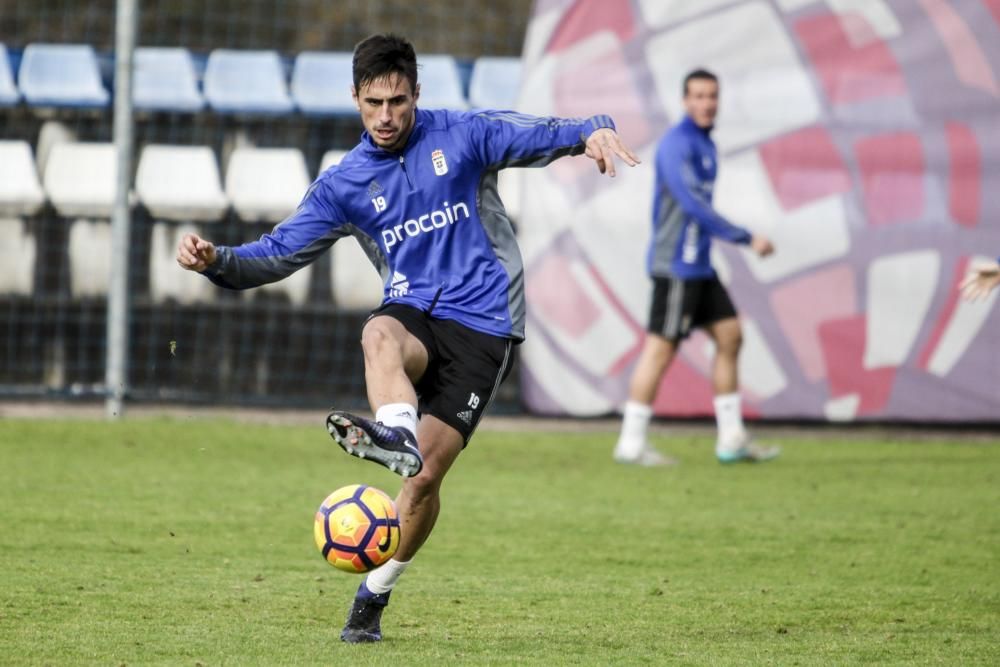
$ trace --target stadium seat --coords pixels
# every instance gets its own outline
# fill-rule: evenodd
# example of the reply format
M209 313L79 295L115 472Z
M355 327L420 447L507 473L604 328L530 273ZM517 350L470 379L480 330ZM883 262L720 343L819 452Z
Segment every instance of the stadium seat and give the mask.
M36 249L35 237L27 231L25 221L15 218L0 218L0 237L3 241L0 245L0 294L16 294L30 296L33 292Z
M43 204L45 199L37 174L35 163L30 146L26 141L0 141L0 216L23 216L36 214Z
M177 221L217 221L223 216L230 203L222 190L217 161L211 148L200 146L147 145L142 151L138 166L135 186L139 201L146 207L154 218Z
M139 111L196 112L204 108L204 100L198 88L196 71L190 52L183 48L149 47L135 48L134 57L133 99L135 109Z
M193 272L181 269L176 262L176 250L182 237L189 233L200 233L196 226L189 224L177 225L168 223L158 222L153 225L150 247L150 296L154 302L159 303L168 300L173 300L182 304L213 301L220 289L203 276Z
M333 299L338 308L350 310L372 310L382 301L384 286L383 280L354 237L348 237L337 240L332 249L331 270L331 282Z
M44 188L50 200L60 215L66 217L109 218L113 207L117 175L114 145L110 143L60 143L53 146L47 160L43 177Z
M225 190L234 208L241 219L247 222L279 222L294 211L304 195L310 181L302 152L295 148L266 148L245 147L235 149L230 156L225 177Z
M210 106L219 113L278 115L291 112L294 108L287 89L284 67L277 53L273 51L256 50L242 51L218 49L211 52L208 58L204 79L204 94Z
M52 118L43 122L39 130L35 144L35 160L37 164L37 171L39 175L44 174L47 164L49 154L54 146L61 143L72 143L78 140L77 133L64 122Z
M467 109L468 105L462 91L461 77L455 59L449 55L427 55L418 57L418 80L421 90L418 106L427 109L445 109L462 110Z
M20 99L20 93L16 87L6 46L0 42L0 106L12 106L18 103Z
M317 175L320 175L333 165L338 164L343 157L347 155L348 151L338 150L329 150L322 156L319 170Z
M496 109L516 109L522 71L521 58L507 57L481 57L476 59L471 76L469 92L469 103L473 108Z
M75 298L99 297L108 293L111 253L111 226L107 220L94 220L83 218L72 221L69 234L70 284L71 294Z
M245 147L234 150L229 159L225 180L226 191L239 217L246 222L279 222L294 212L309 186L309 180L304 157L300 149L264 148ZM310 266L281 281L260 287L265 292L286 294L293 304L300 305L307 302L311 272ZM247 292L247 298L251 298L251 292Z
M354 310L371 310L381 302L383 292L383 280L354 237L338 239L331 251L331 292L335 303L340 308ZM346 155L345 151L332 150L323 155L319 174L338 162Z
M304 51L297 56L292 73L291 90L296 105L306 114L319 116L358 113L352 98L351 89L353 84L352 65L353 54L348 52L328 52Z
M24 50L19 70L19 86L27 104L38 107L98 108L108 106L109 96L102 83L97 58L93 48L88 45L46 44L29 44Z

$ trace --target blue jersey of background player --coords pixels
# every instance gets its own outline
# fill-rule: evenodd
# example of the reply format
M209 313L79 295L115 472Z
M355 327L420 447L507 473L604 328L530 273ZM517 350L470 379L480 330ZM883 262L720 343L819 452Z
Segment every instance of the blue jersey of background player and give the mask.
M647 271L653 278L708 279L717 275L709 262L712 237L740 244L749 244L753 236L749 231L728 221L712 207L714 186L717 173L717 151L710 134L712 126L703 127L692 115L687 115L668 131L658 146L655 162L656 173L652 237L647 256Z
M683 82L683 100L686 116L666 133L657 149L652 238L647 257L647 269L654 282L647 334L630 383L629 398L624 407L621 433L613 456L619 462L658 466L674 462L650 446L646 436L654 399L662 377L682 341L694 327L703 327L717 345L712 374L718 430L716 456L723 462L767 460L777 455L777 449L750 442L742 421L737 371L742 335L735 308L710 263L711 240L714 236L733 243L748 244L762 257L774 252L769 240L729 222L711 207L717 168L716 148L710 136L718 109L719 89L717 77L704 69L690 72Z
M281 279L314 260L340 237L353 234L385 279L385 301L366 321L362 333L367 391L375 421L335 410L327 418L328 432L346 452L380 463L405 477L397 502L401 520L401 543L393 559L370 574L360 586L340 637L349 643L381 640L380 617L395 583L432 530L440 508L439 489L445 475L466 443L510 368L511 346L524 337L524 292L521 260L511 225L496 192L496 171L509 166L541 166L561 156L585 154L595 160L600 171L615 176L614 156L633 166L639 161L621 142L608 116L579 119L537 118L511 112L457 112L417 110L419 91L415 50L406 40L390 35L377 35L360 42L354 51L352 93L366 130L358 147L312 184L297 212L260 240L235 248L219 247L195 235L185 236L178 249L178 263L230 288L246 288Z

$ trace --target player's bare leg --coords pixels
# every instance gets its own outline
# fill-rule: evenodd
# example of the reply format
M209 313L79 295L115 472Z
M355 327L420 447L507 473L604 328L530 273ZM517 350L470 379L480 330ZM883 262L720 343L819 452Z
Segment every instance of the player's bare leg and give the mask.
M440 510L440 488L446 474L462 450L464 442L461 434L451 426L431 415L426 415L421 418L418 428L418 437L424 458L424 467L420 474L405 481L396 499L401 525L401 542L394 559L408 561L416 554L432 531Z
M777 447L761 445L752 441L744 427L742 416L738 377L739 356L742 345L742 332L738 318L730 317L713 323L706 328L716 345L716 351L712 372L715 395L714 405L718 426L718 437L716 445L716 456L722 463L767 461L774 458L781 452Z
M676 460L666 456L648 444L647 439L648 424L652 414L652 404L662 377L676 354L676 343L655 334L647 334L638 360L630 380L629 399L625 406L621 433L613 455L615 460L622 463L631 463L648 466L676 464Z
M462 450L463 439L460 433L435 417L427 415L421 419L418 429L418 437L424 457L423 470L414 477L406 479L396 501L401 523L401 539L399 547L391 560L370 574L359 588L341 635L342 640L349 643L367 643L381 640L380 620L396 582L432 531L440 511L440 488L446 474Z
M416 436L416 410L417 398L414 386L426 369L428 356L425 347L394 317L380 316L370 319L362 331L362 347L364 352L366 385L371 408L376 417L375 421L340 411L332 411L327 419L327 428L334 440L349 454L376 462L405 477L411 477L419 473L423 464Z
M738 363L739 355L742 345L742 332L738 318L733 317L721 320L711 324L707 329L716 346L716 353L713 361L712 374L713 389L716 396L731 394L738 391Z

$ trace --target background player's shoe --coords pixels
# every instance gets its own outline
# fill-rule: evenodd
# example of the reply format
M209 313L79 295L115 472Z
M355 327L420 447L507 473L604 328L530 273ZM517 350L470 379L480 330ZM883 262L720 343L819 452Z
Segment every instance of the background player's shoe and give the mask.
M636 457L627 457L622 455L616 450L613 456L614 460L619 463L647 467L674 466L679 463L678 459L664 454L650 445L646 445Z
M343 629L341 633L341 640L348 643L368 643L381 641L382 637L380 626L381 615L389 600L390 593L377 594L372 592L366 587L365 582L362 582L357 592Z
M776 446L763 445L755 442L750 437L745 437L740 445L736 447L722 447L717 443L716 450L716 455L719 462L724 464L745 462L749 463L764 462L772 460L780 455L780 448Z
M415 437L409 430L399 427L387 427L381 423L339 411L332 411L327 418L327 430L340 447L353 456L373 461L404 477L412 477L419 473L423 465L422 457L415 443Z

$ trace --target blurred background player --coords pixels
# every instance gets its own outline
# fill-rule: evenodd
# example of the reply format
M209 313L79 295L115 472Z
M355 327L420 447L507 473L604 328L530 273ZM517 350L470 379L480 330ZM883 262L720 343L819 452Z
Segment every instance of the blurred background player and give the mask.
M370 574L360 586L340 638L351 643L380 641L380 617L395 583L429 535L440 510L439 490L445 475L466 444L511 366L511 347L524 339L525 309L522 262L511 224L496 191L497 171L508 166L542 166L562 156L586 153L603 173L615 176L615 157L632 166L639 161L620 141L609 116L576 119L539 118L505 111L460 112L418 109L417 57L409 42L393 35L375 35L359 43L354 51L352 93L366 131L357 147L313 183L296 212L262 239L234 248L217 246L192 234L181 241L177 259L183 268L201 272L221 286L240 289L280 280L313 261L341 236L355 235L386 283L383 302L367 319L362 334L367 394L375 421L336 410L327 417L328 432L347 453L380 463L405 477L397 502L401 520L401 544L393 559Z
M776 457L779 449L753 443L744 428L738 384L738 357L742 341L741 328L734 306L710 263L710 249L713 236L737 244L747 244L762 258L775 251L769 239L728 222L711 207L717 168L716 146L710 136L718 110L719 90L718 77L706 70L694 70L683 79L684 118L667 132L657 148L652 238L647 257L647 269L654 283L648 328L642 350L630 381L629 398L624 407L621 433L613 454L615 461L649 466L676 463L647 443L647 432L657 389L680 344L693 328L703 327L716 344L712 375L718 431L716 454L720 462L763 461Z
M1000 260L995 261L978 263L972 267L960 286L964 298L970 301L975 301L985 297L1000 284Z

